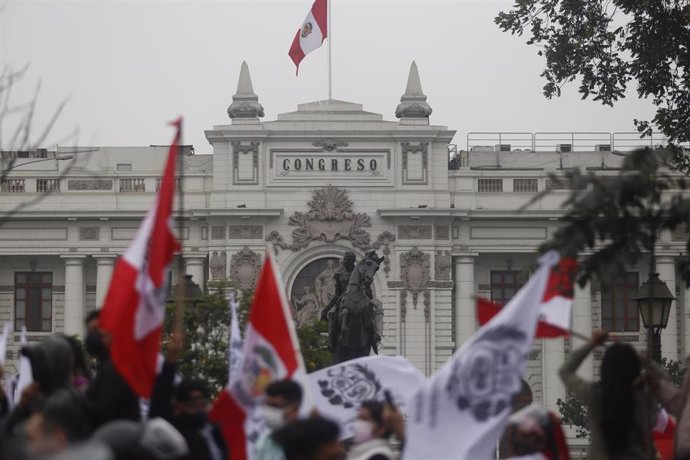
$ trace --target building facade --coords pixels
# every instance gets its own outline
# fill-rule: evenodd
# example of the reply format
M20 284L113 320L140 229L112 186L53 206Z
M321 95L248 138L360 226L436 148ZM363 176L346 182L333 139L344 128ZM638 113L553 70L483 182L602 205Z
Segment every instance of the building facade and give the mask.
M247 66L243 62L236 94L227 111L231 122L205 131L214 154L198 156L187 146L178 186L184 191L181 233L184 267L198 284L229 278L242 289L253 288L265 250L274 251L299 323L309 322L333 295L332 275L346 250L361 256L373 248L386 258L372 288L381 306L382 354L403 354L429 376L476 330L475 294L506 302L526 280L534 267L536 248L558 228L562 201L570 191L559 189L521 211L536 193L555 186L548 174L576 167L613 175L630 140L618 134L469 133L466 150L458 152L450 144L456 131L430 123L431 111L413 62L404 93L395 112L398 121L385 121L381 115L364 111L360 104L332 100L301 104L296 111L279 115L275 121L260 121L264 111L253 88ZM16 358L19 330L26 325L30 341L54 332L82 335L84 314L102 304L117 256L124 252L156 194L168 148L164 146L130 147L59 148L56 152L3 152L0 197L0 322L8 321L15 327L8 347ZM632 297L647 274L645 266L632 268L611 286L589 285L576 291L572 328L585 336L598 327L616 331L623 340L645 348L645 335ZM677 280L676 260L684 251L684 235L663 234L657 254L657 272L678 297L662 339L663 356L679 360L690 351L690 292ZM556 370L577 339L535 341L525 377L535 400L556 411L556 399L566 396ZM584 376L596 377L596 366L590 358L581 371Z

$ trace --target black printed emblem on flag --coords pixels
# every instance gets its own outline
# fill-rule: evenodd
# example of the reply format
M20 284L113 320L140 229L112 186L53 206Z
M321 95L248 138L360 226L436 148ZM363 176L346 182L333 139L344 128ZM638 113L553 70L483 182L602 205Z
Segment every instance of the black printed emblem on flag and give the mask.
M460 411L468 411L477 422L484 422L502 413L505 409L510 407L512 399L521 389L521 363L524 358L518 350L523 349L527 338L524 332L509 326L500 326L483 334L463 352L464 356L456 362L445 389Z
M340 405L347 409L359 406L363 401L375 399L381 390L382 386L375 373L366 366L359 364L337 366L328 372L328 379L323 379L318 381L321 394L329 400L330 404L336 406Z

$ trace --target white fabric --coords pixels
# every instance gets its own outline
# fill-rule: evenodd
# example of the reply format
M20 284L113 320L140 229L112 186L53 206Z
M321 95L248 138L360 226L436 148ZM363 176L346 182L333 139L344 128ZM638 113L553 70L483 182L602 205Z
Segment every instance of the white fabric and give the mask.
M229 378L230 386L237 379L240 369L240 365L242 354L242 348L243 344L239 325L238 310L238 303L236 299L236 294L234 291L230 291L228 299L231 313L229 352Z
M567 331L571 329L571 308L574 300L560 296L556 296L541 305L540 314L540 320L551 325Z
M669 419L669 415L665 409L659 408L657 412L655 423L653 427L653 432L664 433L666 430L668 425Z
M549 252L540 259L540 266L528 282L495 317L476 332L427 383L409 402L410 413L407 422L404 458L408 460L426 458L437 460L484 460L492 458L495 447L505 427L509 415L512 397L521 390L521 378L527 363L527 357L535 335L540 309L551 267L558 262L559 256L554 252Z
M19 363L19 377L15 388L14 399L15 404L19 403L23 390L28 386L33 383L33 378L31 362L26 356L20 354ZM20 347L22 348L27 345L26 332L26 327L23 327L20 335Z
M312 51L320 47L322 44L324 38L321 30L311 10L310 10L300 29L299 36L300 46L305 56Z
M375 455L383 455L390 459L395 458L393 451L387 441L379 438L380 439L374 439L362 444L352 446L347 456L347 460L368 460Z
M394 357L384 356L370 356L341 363L309 374L309 379L318 412L325 417L338 422L341 427L341 438L345 439L352 436L352 426L360 404L367 399L384 400L384 390L389 390L395 402L402 414L406 416L407 408L404 403L423 386L426 380L423 374L405 358L398 356Z
M1 333L0 338L0 366L4 366L6 361L7 338L9 334L10 328L10 323L6 322L3 327L2 335Z

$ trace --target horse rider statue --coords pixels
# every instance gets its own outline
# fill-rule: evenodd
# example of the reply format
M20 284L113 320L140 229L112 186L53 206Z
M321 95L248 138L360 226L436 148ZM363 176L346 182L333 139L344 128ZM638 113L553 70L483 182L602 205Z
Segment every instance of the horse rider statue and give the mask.
M375 275L384 259L383 255L380 259L375 251L370 251L351 271L347 270L354 265L354 253L346 253L343 259L343 270L337 274L336 294L325 310L335 307L335 311L328 315L329 321L329 336L331 349L335 352L334 362L337 363L369 355L371 350L378 354L378 344L380 337L376 327L376 306L373 302L373 294L371 288Z

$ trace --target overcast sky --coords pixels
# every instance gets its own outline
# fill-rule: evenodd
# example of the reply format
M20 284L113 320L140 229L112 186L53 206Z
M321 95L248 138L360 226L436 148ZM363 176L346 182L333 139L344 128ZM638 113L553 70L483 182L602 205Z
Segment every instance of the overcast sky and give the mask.
M17 68L30 63L29 72L12 97L17 102L28 100L40 78L42 85L36 124L41 127L61 99L70 98L50 140L57 143L78 126L80 145L144 145L169 143L173 132L165 123L181 113L186 121L184 141L195 145L197 153L211 153L203 130L229 122L226 111L236 87L241 61L248 60L254 87L270 121L280 113L296 110L297 104L327 98L327 46L305 57L298 78L287 52L294 35L311 6L313 0L133 1L58 1L0 0L0 64ZM332 0L333 98L364 104L365 110L383 114L385 119L395 120L394 111L403 92L411 60L417 61L423 88L434 111L430 122L458 130L455 141L463 148L467 131L633 131L632 118L650 118L653 112L650 102L638 100L633 92L613 109L591 101L581 101L575 84L566 88L563 98L548 101L542 95L542 60L523 38L502 33L492 21L498 11L510 8L512 1L423 0Z

